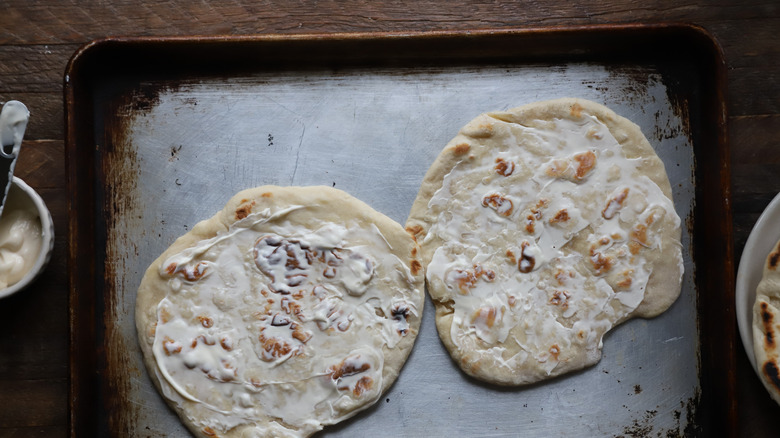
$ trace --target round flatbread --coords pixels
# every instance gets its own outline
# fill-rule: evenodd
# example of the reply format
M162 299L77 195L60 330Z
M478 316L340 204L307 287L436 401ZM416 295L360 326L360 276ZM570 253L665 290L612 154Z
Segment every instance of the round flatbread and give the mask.
M636 125L601 105L579 99L559 99L477 116L447 145L427 172L405 227L420 241L428 289L436 308L436 322L440 338L460 367L471 376L493 383L508 385L527 384L591 365L600 360L603 335L615 325L634 316L652 317L666 310L679 296L683 269L680 239L680 220L671 201L671 190L664 166Z
M756 362L762 382L774 400L780 404L780 349L778 345L780 339L780 242L778 242L767 258L764 267L762 279L759 283L756 292L756 298L753 309L753 319L752 323L754 348Z
M416 257L418 246L402 226L342 191L326 187L286 188L267 186L238 192L217 215L200 223L174 243L147 270L138 291L136 309L137 330L148 371L164 398L197 437L304 437L347 418L376 402L395 380L412 347L419 328L424 300L422 267Z

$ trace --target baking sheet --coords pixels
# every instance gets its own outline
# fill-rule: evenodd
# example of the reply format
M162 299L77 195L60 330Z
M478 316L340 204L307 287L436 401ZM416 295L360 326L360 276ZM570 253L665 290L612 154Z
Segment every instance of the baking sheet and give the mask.
M683 122L667 98L666 90L655 71L637 68L609 71L597 65L566 64L553 66L501 66L432 71L421 69L289 72L181 84L175 89L163 89L149 104L137 105L147 94L136 94L118 116L126 121L125 137L116 139L133 151L138 162L135 191L122 194L131 204L108 230L110 254L123 263L124 271L117 280L124 299L117 304L117 322L139 368L141 357L134 343L134 293L147 266L176 239L199 221L213 216L238 190L261 185L328 185L345 190L403 225L428 167L458 129L479 113L557 97L576 96L601 102L640 125L665 163L674 191L675 206L682 219L690 217L693 196L693 150L683 131ZM485 436L485 408L493 413L490 435L515 436L521 429L526 436L569 436L575 427L585 436L622 434L625 426L640 422L659 430L681 429L686 425L680 409L695 399L698 386L695 295L692 280L693 265L688 255L682 295L673 308L657 319L627 323L605 338L604 358L595 368L536 387L501 392L469 381L453 364L437 336L430 300L425 307L423 325L416 346L398 381L375 410L329 436ZM161 431L185 433L177 418L165 409L146 375L142 372L130 387L129 397L138 403L137 423ZM690 237L685 229L683 247L690 248Z
M677 211L683 220L684 276L681 296L668 311L655 319L627 321L604 337L603 359L594 367L540 384L518 388L498 388L467 378L450 359L436 333L431 302L427 299L421 331L408 361L394 386L371 408L343 424L327 429L318 436L546 436L673 436L701 432L701 338L694 261L692 256L697 174L688 104L677 99L678 84L670 80L668 69L641 62L524 62L494 62L358 67L253 70L213 76L141 79L117 95L98 85L95 97L96 202L106 207L105 214L97 206L96 231L105 259L96 266L96 278L105 278L106 327L95 338L110 341L111 348L96 361L123 368L107 372L123 382L100 381L96 393L109 406L118 405L120 413L106 407L107 417L98 425L114 433L150 436L184 436L188 433L155 390L143 366L134 326L134 293L147 266L180 235L219 210L236 191L259 185L326 185L345 190L400 223L404 223L423 176L439 152L460 127L480 113L558 97L580 97L602 103L638 124L666 165ZM124 402L114 401L118 392Z

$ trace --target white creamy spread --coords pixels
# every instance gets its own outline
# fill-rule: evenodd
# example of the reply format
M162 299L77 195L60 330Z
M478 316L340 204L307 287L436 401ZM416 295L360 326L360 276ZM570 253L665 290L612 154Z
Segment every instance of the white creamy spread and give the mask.
M41 249L43 239L41 222L36 212L23 209L16 209L11 206L6 206L0 219L0 288L11 286L19 281L31 270L37 259Z
M442 187L433 196L428 204L442 212L424 237L423 246L435 238L439 244L426 271L428 282L445 288L453 301L453 320L449 335L456 347L471 350L501 366L513 369L531 366L549 375L560 363L572 359L569 349L575 342L591 354L600 347L603 334L642 303L651 269L645 255L664 244L656 231L660 226L677 227L681 223L671 201L653 181L636 171L642 159L628 159L609 129L598 119L585 113L579 121L561 119L525 126L514 124L497 153L466 155L444 178ZM507 358L506 344L518 345L519 352ZM678 261L682 275L682 258Z
M207 432L220 433L241 425L253 425L261 418L273 419L267 426L274 436L304 436L341 420L379 399L383 385L384 347L393 348L408 333L407 316L417 313L412 295L418 295L410 269L390 251L389 245L378 228L324 223L313 231L286 220L289 213L306 207L296 206L272 212L267 210L249 215L223 232L165 260L159 273L168 279L170 291L159 304L153 351L159 374L176 391L163 390L168 398L196 403L196 409L209 412L202 426Z

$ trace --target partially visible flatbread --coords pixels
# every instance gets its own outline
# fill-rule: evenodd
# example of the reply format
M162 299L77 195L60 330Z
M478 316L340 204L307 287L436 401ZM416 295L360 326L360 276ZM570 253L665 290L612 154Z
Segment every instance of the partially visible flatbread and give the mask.
M680 220L671 201L671 187L662 163L638 126L601 105L580 99L562 99L532 104L509 110L484 114L469 122L441 153L426 174L406 225L421 245L428 290L436 307L436 322L440 338L460 367L471 376L493 383L508 385L528 384L594 364L600 359L603 335L614 326L634 316L653 317L667 309L679 296L683 269L680 239Z
M417 257L418 246L400 225L344 192L326 187L264 187L239 192L213 218L201 222L174 243L147 270L137 293L136 321L140 344L152 380L188 428L199 437L285 437L306 436L349 417L375 403L397 377L418 333L423 307L423 273Z
M780 404L780 348L778 344L780 340L780 242L778 242L767 257L764 267L762 279L757 287L756 298L753 309L753 319L752 323L753 331L754 351L756 362L762 382L774 400Z

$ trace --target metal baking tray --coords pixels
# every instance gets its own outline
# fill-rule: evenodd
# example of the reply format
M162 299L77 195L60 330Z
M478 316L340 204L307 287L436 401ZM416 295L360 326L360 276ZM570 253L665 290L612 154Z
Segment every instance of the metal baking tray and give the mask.
M134 296L144 270L174 239L217 211L237 190L260 185L329 185L346 191L403 224L427 169L441 149L459 128L478 114L556 97L580 97L600 102L638 123L666 165L674 191L675 206L684 220L683 241L686 270L681 298L665 313L654 319L628 321L605 336L602 361L588 369L528 387L500 388L468 379L453 363L436 335L431 302L427 301L420 336L398 380L377 405L318 436L437 437L462 436L685 436L736 435L732 237L724 96L725 65L718 45L702 28L664 24L395 34L266 35L243 37L111 38L90 43L74 54L65 74L66 136L70 218L71 436L187 436L185 429L154 388L144 369L134 327Z

